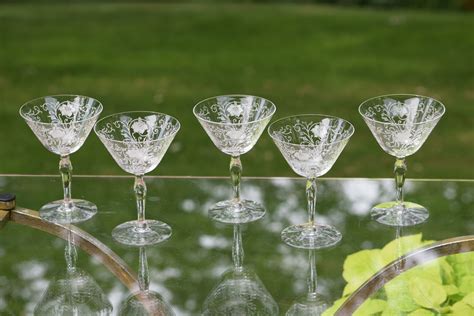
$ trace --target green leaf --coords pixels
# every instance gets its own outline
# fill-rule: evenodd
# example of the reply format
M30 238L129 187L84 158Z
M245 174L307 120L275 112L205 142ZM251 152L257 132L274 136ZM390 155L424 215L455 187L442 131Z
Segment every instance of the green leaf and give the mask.
M424 309L418 309L408 314L408 316L431 316L436 314L428 310Z
M466 295L472 292L474 292L474 276L466 276L462 278L459 283L459 290L462 295Z
M433 281L419 277L416 277L409 280L409 290L410 294L415 302L419 305L426 308L435 309L439 308L442 303L447 299L447 294L444 287Z
M457 316L461 316L474 315L474 308L462 301L460 301L453 305L452 309L451 307L451 313L448 315Z
M354 292L360 286L359 284L354 282L355 283L347 283L343 290L343 294L342 295L343 297L348 296Z
M454 272L454 276L457 286L460 287L460 284L465 277L474 275L474 252L469 252L453 255L446 257L447 262L452 266Z
M371 250L363 250L348 256L344 262L343 271L343 277L347 282L347 284L343 294L345 296L350 294L367 280L374 274L380 270L385 265L382 259L381 254L381 250L377 249Z
M395 307L391 306L389 306L382 312L381 316L389 316L400 315L400 311Z
M335 301L333 305L325 311L323 312L322 316L333 316L341 305L346 301L347 297L343 297Z
M441 275L443 284L454 284L455 282L454 274L454 270L452 266L450 265L446 259L447 258L441 258L437 260L439 260L441 271Z
M444 285L443 287L445 290L448 296L455 295L459 293L459 289L454 285L450 284L448 285Z
M380 313L386 308L387 304L387 302L383 300L375 299L368 299L355 311L356 312L352 315L357 316L375 315L374 314Z
M389 263L403 255L409 252L422 246L421 237L422 239L422 233L419 234L406 236L393 240L383 247L381 254L383 261L385 265Z
M396 278L387 283L384 288L386 293L388 306L389 306L388 311L386 310L383 315L397 315L401 312L410 312L420 307L413 299L408 291L409 279L402 274ZM389 314L389 311L394 311L394 314Z
M416 277L420 277L437 283L441 285L442 284L441 271L440 258L411 269L401 274L408 279Z
M472 292L468 294L462 299L462 303L463 302L469 305L474 308L474 292Z

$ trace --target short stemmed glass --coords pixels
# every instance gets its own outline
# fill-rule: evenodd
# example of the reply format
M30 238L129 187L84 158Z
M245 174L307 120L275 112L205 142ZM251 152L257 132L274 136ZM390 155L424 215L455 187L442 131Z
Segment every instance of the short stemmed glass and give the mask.
M307 178L306 189L309 217L309 221L303 224L295 225L285 228L281 234L282 240L287 244L296 248L311 249L316 249L330 247L338 243L342 237L340 232L330 225L319 224L315 222L317 188L316 187L316 178L322 176L330 170L354 132L354 125L343 119L326 115L309 114L292 116L280 119L272 123L267 130L285 159L293 170L299 175Z
M112 235L115 240L123 244L133 246L141 246L159 243L169 238L172 232L171 227L165 223L155 220L145 220L145 204L147 190L144 175L156 168L162 159L180 127L180 123L176 118L162 113L152 112L134 111L136 112L125 112L111 115L103 118L96 123L94 130L113 158L123 170L135 176L134 190L136 198L138 219L121 224L114 228Z
M270 101L260 97L245 95L225 95L210 98L200 101L193 109L194 114L217 148L226 154L231 155L230 172L234 195L232 199L219 202L209 209L209 215L213 220L231 224L252 222L263 217L265 213L265 207L254 201L240 199L240 186L242 167L240 156L251 150L261 135L276 110L275 105Z
M64 194L63 200L51 202L41 207L39 211L40 217L47 221L57 223L75 223L84 221L95 215L97 211L96 205L88 201L71 198L72 165L69 156L82 146L97 120L103 108L100 102L90 97L77 95L55 95L37 98L22 105L19 112L22 117L46 149L60 156L59 170L61 175Z
M403 188L407 167L405 161L406 157L414 154L421 147L445 112L445 108L442 103L430 97L405 94L374 97L365 101L359 106L359 112L377 141L384 151L396 158L394 169L397 194L395 201L387 202L376 205L371 212L373 218L380 223L393 226L409 226L419 224L425 221L429 216L427 209L421 205L405 201L403 195Z

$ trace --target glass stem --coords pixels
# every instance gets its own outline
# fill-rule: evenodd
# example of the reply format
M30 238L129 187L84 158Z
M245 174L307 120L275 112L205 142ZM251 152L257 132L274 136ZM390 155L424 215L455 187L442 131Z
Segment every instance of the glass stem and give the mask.
M307 179L306 187L306 191L308 207L309 222L313 225L315 224L316 206L316 199L317 193L316 178L311 178Z
M71 228L71 225L68 225L67 230L67 242L64 255L65 255L65 259L67 267L67 271L69 272L74 270L76 266L77 256L77 251L73 241L73 236Z
M317 294L317 280L316 259L316 254L315 250L309 250L308 255L309 253L309 269L308 274L309 272L308 281L308 299L312 299L316 298Z
M145 247L140 247L139 250L139 271L138 279L140 291L147 291L149 288L149 272L147 259L147 255Z
M395 162L394 169L396 188L397 192L396 201L398 205L402 205L403 201L403 187L405 180L405 175L407 168L404 158L397 158Z
M143 175L137 175L135 177L134 190L136 199L137 207L137 215L138 213L137 225L139 229L146 229L147 225L145 219L145 210L146 194L147 190Z
M234 196L233 197L236 201L240 200L240 186L242 170L242 165L239 156L231 156L230 167L231 182L232 182Z
M232 256L235 270L236 269L241 269L243 265L244 256L244 252L242 243L241 226L237 223L234 227L233 243L232 248Z
M64 196L63 202L66 208L66 209L70 209L72 206L71 191L72 169L72 165L70 160L69 155L62 155L60 159L59 166L59 173L60 171L63 186Z
M396 237L395 235L397 242L397 259L401 258L403 255L403 249L401 241L401 237L403 236L403 227L401 226L397 226L396 229ZM400 262L396 267L397 272L401 273L402 269L403 270L405 262L404 261L400 261Z

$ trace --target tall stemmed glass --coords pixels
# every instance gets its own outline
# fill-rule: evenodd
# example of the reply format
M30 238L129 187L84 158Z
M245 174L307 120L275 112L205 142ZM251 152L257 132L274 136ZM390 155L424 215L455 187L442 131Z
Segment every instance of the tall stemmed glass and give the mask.
M59 170L61 175L64 193L64 199L52 202L41 207L39 211L40 217L47 221L57 223L75 223L84 221L94 216L97 211L96 205L88 201L71 198L72 166L69 156L82 146L98 118L103 108L100 102L87 96L71 95L55 95L37 98L22 105L19 111L22 117L46 149L60 156Z
M112 235L115 240L125 245L140 246L155 244L170 238L172 232L171 227L165 223L155 220L145 220L145 205L147 189L144 178L145 174L155 169L162 159L180 127L179 121L173 117L165 114L154 112L137 112L125 112L111 115L103 118L96 123L94 130L113 158L123 170L135 176L134 190L136 198L138 219L121 224L114 228Z
M396 158L394 169L397 194L395 201L387 202L376 205L371 212L373 218L380 223L393 226L407 226L414 225L424 222L429 216L427 209L421 205L405 201L403 195L403 188L407 167L405 161L406 157L414 154L421 147L445 112L445 108L442 103L430 97L406 94L378 96L365 101L359 107L359 111L375 138L384 151Z
M308 223L290 226L284 229L281 234L282 240L287 244L296 248L311 249L327 248L336 244L342 239L341 233L332 226L316 223L315 219L317 190L316 185L316 178L328 172L339 156L354 132L354 126L347 121L336 117L313 114L291 116L274 121L267 130L283 156L290 166L297 174L307 178L306 189L309 218Z
M230 171L234 195L232 199L219 202L209 209L209 216L216 221L233 224L251 222L262 218L265 213L265 207L254 201L240 199L240 186L242 167L240 156L251 150L261 135L276 110L275 105L270 101L260 97L245 95L225 95L210 98L200 101L193 109L193 113L218 149L231 156Z

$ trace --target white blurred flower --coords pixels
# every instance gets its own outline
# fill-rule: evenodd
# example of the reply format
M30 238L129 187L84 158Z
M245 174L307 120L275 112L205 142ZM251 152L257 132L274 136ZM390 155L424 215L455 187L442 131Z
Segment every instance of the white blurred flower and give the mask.
M75 134L73 130L65 128L62 128L55 126L48 133L49 135L60 142L64 144L69 144L73 142L75 138Z
M326 136L329 126L330 120L326 118L319 123L314 126L311 130L314 136L316 137L323 138Z
M405 117L408 113L409 111L407 107L406 107L401 104L395 104L390 110L392 116Z
M410 130L407 129L397 133L394 137L394 139L397 143L404 144L410 144L411 142L411 134Z
M48 133L51 137L58 139L64 137L65 132L66 131L61 128L56 126L52 128Z
M232 130L227 132L226 133L226 134L230 139L235 140L239 140L245 137L244 132L240 130Z
M70 117L77 113L79 110L79 103L78 103L74 101L72 102L67 102L63 104L60 105L58 109L61 113L61 114L65 116Z
M236 103L234 103L227 108L228 113L232 116L239 116L241 115L243 111L242 106Z
M304 149L300 150L299 150L294 153L294 157L299 160L302 161L306 161L310 159L312 155L311 154L308 150Z
M144 149L137 148L133 149L128 149L126 152L127 156L140 162L145 161L147 158L148 154L146 150Z
M146 131L148 130L148 124L143 119L139 118L139 119L132 123L131 128L134 131L140 134L142 134Z

